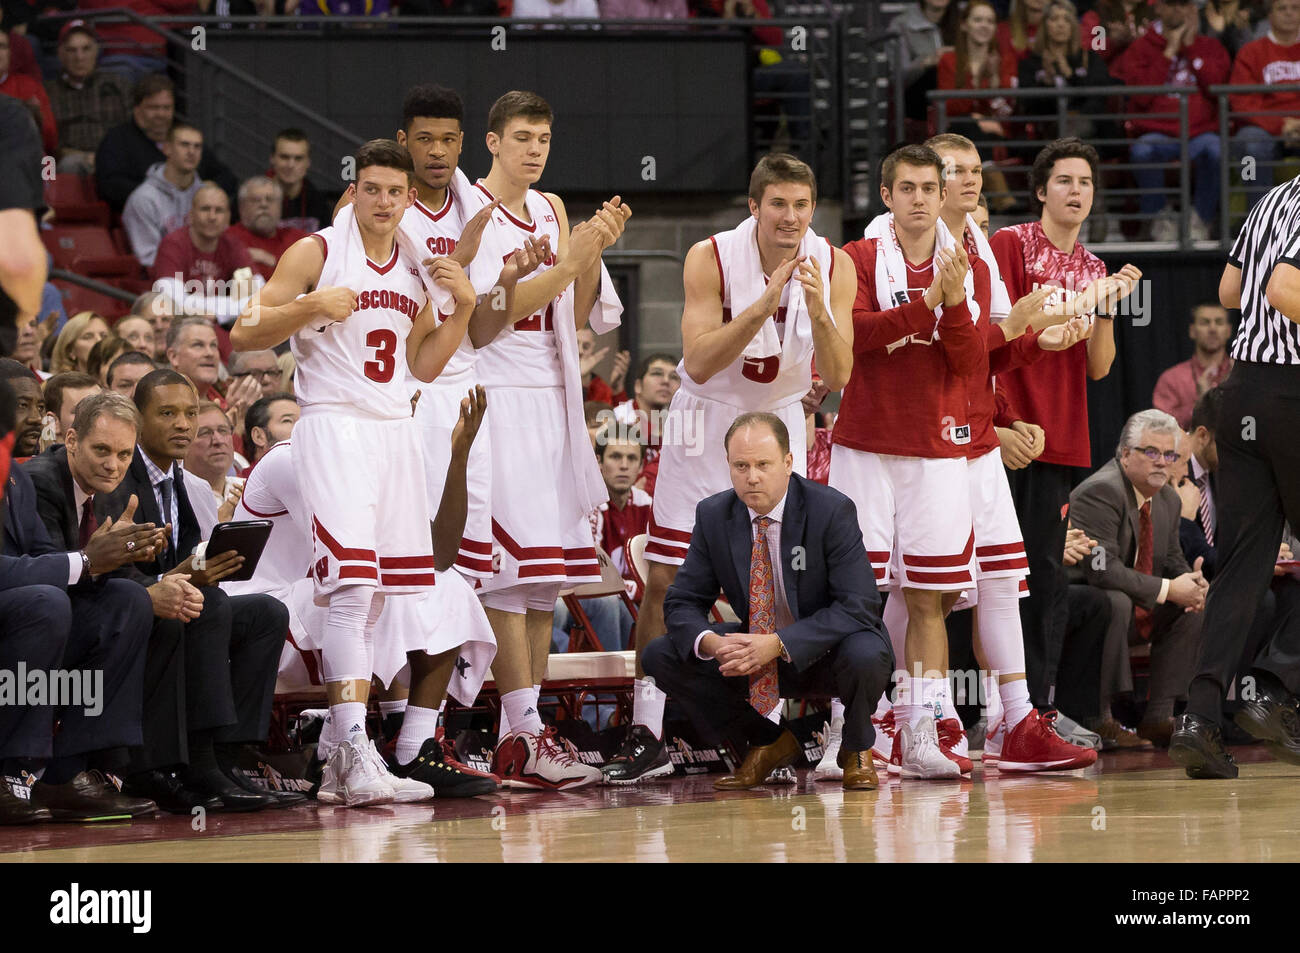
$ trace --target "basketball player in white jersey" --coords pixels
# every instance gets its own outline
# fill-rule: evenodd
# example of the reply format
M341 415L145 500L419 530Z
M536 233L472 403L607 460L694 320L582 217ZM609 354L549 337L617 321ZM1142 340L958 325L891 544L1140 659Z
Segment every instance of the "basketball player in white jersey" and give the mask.
M494 320L482 326L477 315L470 328L471 341L478 349L478 374L492 401L488 416L493 458L491 509L496 572L480 593L498 641L493 672L502 702L502 723L492 771L508 786L541 789L569 788L600 780L599 771L579 763L538 717L538 695L548 659L555 602L562 586L597 580L600 574L588 514L608 497L584 427L576 330L591 318L601 332L622 310L610 286L602 282L600 253L618 238L631 211L616 197L570 232L566 208L557 196L532 189L544 170L551 140L552 111L541 96L516 90L499 97L489 114L486 144L493 157L490 174L475 185L483 203L497 202L470 271L473 282L494 281L503 264L529 239L549 244L549 254L530 279L518 283L507 306L490 313Z
M697 503L732 486L723 446L725 433L736 416L749 411L775 412L787 425L797 472L805 473L806 425L801 400L811 387L812 361L831 391L844 387L852 367L854 270L847 256L809 228L816 202L816 181L809 166L791 155L771 154L759 161L750 178L748 219L736 229L715 235L691 247L684 265L685 305L682 320L683 359L678 369L681 384L667 411L646 554L650 569L636 627L637 665L633 720L625 744L603 770L608 782L626 784L672 772L661 729L665 695L645 678L639 662L642 648L664 633L663 600L689 547Z
M303 476L299 483L312 524L315 600L329 607L320 642L330 709L317 753L325 763L319 799L351 806L433 794L428 786L391 776L365 732L366 703L373 666L373 630L386 598L419 592L435 582L423 459L413 422L404 364L422 381L432 381L458 347L477 299L460 265L443 258L426 284L415 249L403 249L397 226L414 199L412 162L405 149L391 140L372 140L357 150L353 204L337 213L335 224L295 243L282 257L269 283L252 299L232 330L232 344L239 350L265 349L289 339L297 364L296 389L303 413L294 431L295 451Z
M467 507L467 462L486 409L486 399L481 386L462 400L448 455L451 461L432 527L437 584L414 598L387 600L376 633L383 633L394 608L414 602L419 631L404 641L421 647L375 664L381 683L402 682L394 673L409 664L410 707L431 713L435 722L460 657L474 662L474 672L456 681L458 700L472 702L490 662L492 639L480 605L466 582L451 569L459 549ZM312 603L313 581L305 575L312 562L312 525L302 497L292 440L277 443L253 468L235 512L235 519L269 519L274 527L251 580L227 585L228 592L271 592L290 609L290 630L299 649L316 649L327 611ZM395 774L431 786L437 798L474 796L498 790L496 779L447 759L432 729L425 731L418 718L405 721L398 737ZM301 658L292 644L285 649ZM397 624L410 624L406 617Z

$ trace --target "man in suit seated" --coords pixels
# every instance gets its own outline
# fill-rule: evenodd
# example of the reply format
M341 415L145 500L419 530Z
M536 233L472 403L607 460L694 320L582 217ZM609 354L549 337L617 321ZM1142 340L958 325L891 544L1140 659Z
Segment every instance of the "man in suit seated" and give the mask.
M196 433L199 399L191 382L174 370L160 368L138 381L133 401L141 415L140 437L127 473L115 492L99 496L94 509L99 520L123 516L133 496L139 501L132 517L165 528L168 546L154 561L137 563L123 572L150 591L155 618L145 666L144 741L123 789L151 797L166 811L188 814L195 805L215 810L243 811L303 801L295 792L261 793L231 767L239 746L266 740L279 655L288 629L288 611L280 601L265 595L228 596L216 585L243 565L236 552L209 554L200 562L192 554L202 536L178 466Z
M52 539L38 515L37 495L25 466L12 468L4 501L4 555L0 557L0 669L13 674L23 664L29 672L44 671L53 689L55 671L74 673L64 686L80 685L81 699L49 697L0 706L0 751L4 775L30 784L29 800L14 799L7 784L0 785L0 824L42 819L85 820L140 816L158 811L153 800L121 794L103 772L121 770L123 749L140 743L144 661L152 614L147 596L136 584L104 575L149 552L155 528L130 523L86 527L70 541L60 532ZM113 489L124 473L136 438L135 409L116 394L85 399L78 417L90 416L94 442L105 446L104 461L90 488Z
M1116 456L1089 477L1071 493L1070 516L1072 524L1097 542L1099 549L1070 571L1075 579L1104 590L1112 602L1112 627L1103 651L1102 696L1133 690L1127 647L1149 641L1151 648L1149 703L1137 729L1138 736L1165 747L1172 733L1175 702L1186 694L1196 660L1207 584L1201 574L1201 559L1189 567L1178 542L1181 499L1169 481L1180 461L1179 442L1183 435L1174 417L1154 408L1132 415L1124 425ZM1101 712L1103 718L1111 714L1108 703Z
M666 693L676 699L703 733L750 744L741 768L713 785L722 791L762 785L773 770L793 763L800 749L792 733L778 722L779 698L809 694L839 697L846 707L840 759L845 790L872 790L878 783L870 751L875 736L870 717L889 682L894 658L881 621L880 603L852 500L837 491L793 474L788 431L778 416L749 412L735 419L724 441L734 488L699 502L689 552L665 599L666 634L645 648L643 667ZM740 619L738 624L714 625L708 617L721 589Z

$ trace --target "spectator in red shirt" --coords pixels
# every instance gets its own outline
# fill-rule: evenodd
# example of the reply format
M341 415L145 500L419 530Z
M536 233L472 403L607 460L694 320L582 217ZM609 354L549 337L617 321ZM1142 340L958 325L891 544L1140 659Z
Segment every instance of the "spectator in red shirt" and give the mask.
M245 246L252 261L254 272L266 280L270 279L281 256L294 242L308 235L307 231L281 225L280 217L283 201L283 188L274 180L261 175L242 182L238 195L240 221L230 227L229 234Z
M230 218L229 201L224 191L215 182L205 182L194 195L188 226L169 233L161 240L150 275L156 289L170 296L179 312L215 316L220 323L229 324L237 317L251 294L264 284L264 279L253 274L250 253L229 231Z
M1012 0L1008 18L997 26L997 40L1002 56L1016 64L1028 54L1042 22L1047 0Z
M22 101L31 109L41 131L43 149L47 155L57 155L58 143L57 125L46 93L40 81L28 75L11 71L11 40L7 33L0 31L0 94L4 94Z
M630 361L630 353L625 350L619 350L615 356L609 383L593 371L609 352L609 345L597 350L598 336L586 325L578 331L580 366L584 391L584 401L594 401L613 405L627 400L624 384Z
M662 416L681 382L677 372L678 357L665 353L652 353L643 359L634 386L634 398L614 408L614 416L622 427L636 427L640 441L645 447L645 456L638 485L653 497L657 475L662 433L665 422Z
M1250 207L1275 184L1273 164L1284 150L1289 156L1300 153L1300 91L1280 91L1230 96L1231 113L1237 114L1237 129L1232 142L1233 168L1244 172L1242 158L1253 157L1254 179L1242 179L1247 184ZM1229 82L1234 85L1300 84L1300 0L1273 0L1269 13L1269 33L1246 44L1238 51ZM1266 112L1262 115L1245 115L1256 112Z
M1100 0L1094 9L1084 13L1080 21L1080 39L1083 47L1098 54L1111 68L1111 74L1117 79L1123 79L1116 70L1119 60L1134 40L1143 35L1154 18L1148 0Z
M1199 88L1187 97L1195 212L1189 228L1192 240L1209 239L1217 216L1220 197L1219 169L1221 146L1218 130L1217 103L1207 89L1227 81L1231 58L1220 42L1199 33L1198 12L1193 0L1160 0L1154 5L1158 21L1129 47L1120 69L1127 85ZM1164 190L1165 169L1160 165L1179 158L1179 95L1132 95L1128 106L1131 113L1139 115L1128 123L1138 137L1129 150L1132 163L1141 167L1132 172L1139 188L1139 206L1152 240L1173 242L1179 238L1177 217L1167 208Z
M1227 344L1232 335L1232 327L1226 310L1219 303L1207 302L1194 307L1188 334L1196 346L1192 357L1169 368L1160 375L1154 389L1152 403L1154 407L1173 416L1184 430L1189 429L1194 406L1201 395L1217 386L1226 378L1232 367L1233 361L1227 354Z
M621 437L616 430L605 429L597 439L596 453L600 462L601 472L610 496L609 502L601 505L599 511L601 519L597 534L599 545L609 555L624 579L631 580L633 576L624 556L623 547L628 539L646 532L653 501L651 496L634 485L639 477L642 466L643 449L641 444Z

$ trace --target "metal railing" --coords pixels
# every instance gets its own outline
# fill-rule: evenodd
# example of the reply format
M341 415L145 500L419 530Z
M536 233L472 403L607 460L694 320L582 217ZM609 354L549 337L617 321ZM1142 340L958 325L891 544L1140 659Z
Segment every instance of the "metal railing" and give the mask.
M1196 247L1229 247L1233 237L1232 201L1237 196L1259 191L1230 174L1233 138L1228 134L1234 120L1265 113L1236 114L1230 110L1230 95L1259 92L1300 91L1300 83L1270 86L1217 86L1210 89L1218 107L1219 165L1219 205L1215 217L1219 232L1218 240L1194 241L1192 235L1193 191L1189 97L1204 94L1196 87L1110 85L1066 88L1015 88L980 90L931 90L926 95L935 107L937 132L952 131L955 120L967 119L948 115L951 100L969 100L990 104L999 99L1021 104L1054 99L1056 109L1029 114L1013 110L1010 115L997 115L995 108L976 109L984 119L995 120L1007 130L1020 130L1022 135L993 136L960 123L987 153L989 146L1007 161L992 163L1002 172L1026 176L1026 188L1010 190L1013 199L1030 199L1026 174L1036 152L1060 132L1089 126L1101 133L1083 136L1103 155L1103 175L1111 184L1098 183L1093 215L1110 216L1119 227L1137 225L1140 236L1160 213L1145 215L1124 207L1150 191L1137 187L1133 174L1149 171L1176 175L1176 185L1155 190L1166 199L1178 199L1178 239L1162 246L1186 250ZM1127 135L1128 123L1142 120L1173 120L1176 124L1177 159L1169 162L1134 162L1131 149L1138 140ZM1161 112L1132 108L1129 96L1156 96L1176 98L1176 110ZM1075 108L1085 100L1112 100L1119 107L1088 111ZM1126 243L1112 227L1107 238ZM1270 169L1282 163L1269 161Z
M1275 93L1282 91L1300 93L1300 83L1290 84L1219 85L1209 87L1209 93L1216 97L1219 119L1219 133L1222 145L1220 172L1221 203L1219 212L1221 233L1226 248L1230 243L1230 236L1234 236L1240 223L1253 205L1252 193L1256 201L1263 192L1245 184L1244 168L1240 168L1234 183L1230 168L1240 165L1236 140L1231 129L1234 120L1248 120L1254 117L1277 117L1283 114L1263 110L1235 112L1231 108L1230 96ZM1269 158L1262 161L1256 156L1254 160L1253 172L1262 167L1271 171L1285 164L1285 158ZM1245 195L1245 208L1240 216L1234 214L1232 198L1238 195ZM1268 137L1276 147L1282 142L1279 137ZM1284 153L1285 149L1279 148L1278 153Z

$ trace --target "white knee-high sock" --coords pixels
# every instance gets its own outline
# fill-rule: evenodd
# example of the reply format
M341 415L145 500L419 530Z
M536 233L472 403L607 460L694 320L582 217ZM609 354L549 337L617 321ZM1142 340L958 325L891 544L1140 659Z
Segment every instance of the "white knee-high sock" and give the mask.
M981 578L978 583L979 598L976 608L981 643L986 664L1001 676L1025 672L1025 653L1019 610L1019 579L1012 577L998 578ZM1007 731L1012 730L1032 709L1025 679L1020 678L1000 684L998 691L1002 705Z
M895 669L903 671L909 677L919 674L907 670L905 650L907 629L909 616L905 600L900 590L895 590L889 594L883 614L883 621L888 633L895 660Z
M657 738L662 740L663 730L663 716L667 695L649 679L634 679L633 718L631 723L643 725Z

